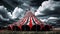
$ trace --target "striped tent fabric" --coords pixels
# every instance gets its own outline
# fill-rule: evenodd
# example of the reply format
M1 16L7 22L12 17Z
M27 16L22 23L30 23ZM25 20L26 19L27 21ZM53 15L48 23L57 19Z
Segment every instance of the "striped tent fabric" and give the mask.
M36 17L32 12L28 11L29 12L26 12L25 16L17 22L14 23L9 25L7 29L9 30L20 31L47 31L52 29L52 26L46 24L37 19Z

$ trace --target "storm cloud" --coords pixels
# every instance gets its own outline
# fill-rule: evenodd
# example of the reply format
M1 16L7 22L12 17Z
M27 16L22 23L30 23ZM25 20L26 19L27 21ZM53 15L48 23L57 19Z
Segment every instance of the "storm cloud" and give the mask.
M17 18L21 19L23 16L25 12L22 8L16 7L12 13L12 19L16 19Z
M9 21L10 17L10 15L8 13L7 7L6 9L4 6L0 6L0 22L1 20L5 21Z
M36 17L37 16L42 15L60 15L60 1L44 1L41 5L37 10L37 12L35 12Z

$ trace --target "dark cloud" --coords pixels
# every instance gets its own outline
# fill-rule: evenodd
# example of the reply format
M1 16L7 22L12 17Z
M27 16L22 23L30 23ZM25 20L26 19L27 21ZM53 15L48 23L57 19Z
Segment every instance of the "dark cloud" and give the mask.
M12 13L12 19L16 19L17 18L21 19L23 17L25 12L22 8L16 7Z
M21 8L16 7L12 13L11 15L11 12L8 11L7 8L3 7L5 6L0 6L0 20L5 21L9 21L10 19L14 20L13 19L19 18L19 19L23 17L24 13L25 13L23 9Z
M11 17L8 13L7 7L6 9L4 6L0 6L0 27L1 25L5 25L9 23L10 23L10 19Z
M0 6L0 16L1 14L4 18L8 18L9 15L8 14L7 15L8 11L4 6Z
M41 4L43 5L39 7L37 11L38 12L35 12L36 17L37 16L40 15L60 15L60 1L45 1ZM38 13L39 13L39 14L38 15Z
M44 0L1 0L0 2L0 6L2 4L3 5L9 9L12 10L14 10L15 7L20 6L21 8L21 5L25 3L30 5L31 6L35 7L34 6L36 7L37 5L37 7L40 6L43 1L46 1ZM23 7L24 7L24 6L23 5Z
M45 1L45 0L1 0L2 5L4 5L5 7L2 6L0 6L0 18L2 20L2 22L7 22L7 23L11 21L9 19L11 19L12 18L12 20L18 18L21 19L24 15L26 11L25 11L25 9L29 9L30 7L31 11L34 11L36 9L37 6L38 9L37 12L35 12L35 14L36 16L40 16L40 15L48 15L50 18L51 16L59 16L60 15L60 1L57 1L55 0L55 1ZM10 12L5 8L6 6L8 9L11 9ZM12 11L12 14L11 14L11 10L14 10L14 11ZM38 8L39 5L40 7ZM46 20L44 19L44 21ZM12 24L13 22L11 22ZM45 17L42 17L45 18ZM17 7L17 6L19 6ZM16 8L14 9L14 8ZM15 17L17 17L15 18ZM44 1L44 2L43 1ZM43 2L43 3L42 2ZM42 4L41 4L42 3ZM41 5L41 6L40 5ZM47 18L47 17L46 17Z
M45 22L48 24L50 24L56 27L58 27L60 24L57 23L60 23L59 20L60 22L60 1L54 1L50 0L48 1L44 1L41 5L37 10L37 12L35 12L35 14L39 19L43 19L41 20ZM39 17L43 17L44 18L39 18ZM47 18L47 16L48 16L48 17ZM46 18L45 19L45 17L46 17Z
M0 5L4 5L6 7L10 10L14 10L15 7L22 4L23 2L16 0L1 0L0 3Z

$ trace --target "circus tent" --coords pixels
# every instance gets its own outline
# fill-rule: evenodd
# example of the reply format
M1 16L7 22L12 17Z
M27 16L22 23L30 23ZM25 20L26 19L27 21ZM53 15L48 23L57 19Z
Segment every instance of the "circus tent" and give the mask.
M17 22L16 22L7 26L9 27L6 29L11 30L25 31L42 31L42 30L46 31L52 29L52 26L46 24L36 18L36 17L32 12L28 11L29 12L26 12L25 16Z

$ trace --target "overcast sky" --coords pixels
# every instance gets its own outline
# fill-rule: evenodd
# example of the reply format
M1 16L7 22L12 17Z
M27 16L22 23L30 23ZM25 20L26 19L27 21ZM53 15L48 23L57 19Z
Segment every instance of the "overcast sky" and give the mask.
M23 17L26 11L24 10L29 9L30 7L31 11L38 10L36 12L32 12L35 13L35 16L39 16L40 17L40 15L46 15L46 16L53 17L55 16L57 17L57 16L60 16L60 1L45 1L45 0L42 0L42 1L41 0L1 0L1 4L2 6L0 6L0 19L4 21L5 20L5 21L9 21L9 19L13 18L12 19L19 18L19 19ZM5 4L4 2L6 2ZM36 7L38 7L36 8ZM21 3L21 4L20 3ZM38 9L37 9L38 8ZM9 10L8 10L9 9ZM13 10L12 10L13 9Z
M44 1L41 5L37 10L37 12L35 12L35 14L36 16L41 15L60 15L60 1Z

